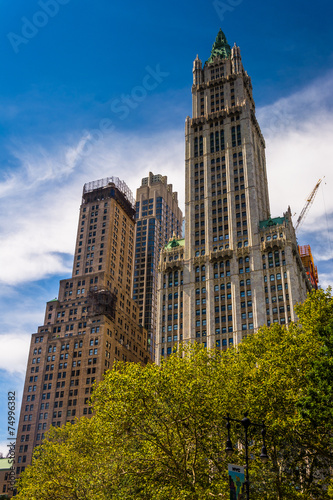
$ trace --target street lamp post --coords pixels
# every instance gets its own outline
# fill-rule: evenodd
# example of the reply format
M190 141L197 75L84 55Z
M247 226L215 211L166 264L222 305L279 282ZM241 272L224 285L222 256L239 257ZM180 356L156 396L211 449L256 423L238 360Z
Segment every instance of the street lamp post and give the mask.
M246 471L246 500L250 500L249 492L250 488L249 475L249 467L248 444L248 430L250 426L260 427L263 441L263 445L261 449L260 459L266 464L269 458L267 454L266 446L265 442L266 428L264 421L260 424L252 423L245 412L244 419L240 420L230 418L229 413L225 418L227 421L226 427L228 432L228 436L225 449L227 456L231 457L234 451L232 443L230 437L230 429L231 425L230 422L235 422L242 425L244 427L245 441L245 449Z

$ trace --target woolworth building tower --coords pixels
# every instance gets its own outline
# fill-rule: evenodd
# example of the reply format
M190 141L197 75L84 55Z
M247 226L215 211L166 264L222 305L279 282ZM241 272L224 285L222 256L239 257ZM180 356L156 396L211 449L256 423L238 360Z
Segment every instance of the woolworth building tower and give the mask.
M251 79L243 67L239 46L230 47L223 32L220 29L209 58L204 65L197 55L193 63L192 118L187 117L185 127L185 240L174 238L162 251L159 270L158 315L156 362L168 355L181 341L196 341L210 348L215 347L225 349L240 342L247 335L256 331L259 327L277 322L286 325L295 319L293 308L296 302L303 301L311 287L299 254L289 207L281 217L271 218L265 158L265 142L256 118Z

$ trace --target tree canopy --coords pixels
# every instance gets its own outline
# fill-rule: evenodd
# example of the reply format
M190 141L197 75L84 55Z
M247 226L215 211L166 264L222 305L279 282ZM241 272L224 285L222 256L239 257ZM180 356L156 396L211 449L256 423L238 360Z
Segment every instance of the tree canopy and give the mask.
M251 499L263 500L302 499L328 499L330 494L327 489L332 458L332 389L332 345L333 301L330 291L321 291L310 293L304 304L297 307L299 321L286 328L278 324L263 328L243 341L238 348L222 351L208 350L197 344L184 346L159 366L152 364L145 367L132 363L117 363L96 388L92 400L94 414L90 419L82 418L73 425L68 424L62 428L52 428L41 446L36 449L32 465L22 474L17 499L22 500L133 500L189 500L228 499L228 462L244 465L243 429L231 426L231 439L235 447L234 457L227 458L224 451L227 437L225 416L229 413L232 418L241 419L247 410L253 422L259 423L264 420L267 426L267 449L270 459L267 464L262 464L259 458L262 443L260 430L250 426L250 465Z

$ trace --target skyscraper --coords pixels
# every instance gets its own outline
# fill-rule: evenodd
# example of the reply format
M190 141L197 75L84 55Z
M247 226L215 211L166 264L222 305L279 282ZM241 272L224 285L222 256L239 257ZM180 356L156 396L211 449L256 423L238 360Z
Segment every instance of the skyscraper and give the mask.
M136 191L136 225L135 248L135 263L133 297L137 302L139 307L139 317L141 324L148 330L148 340L151 354L154 355L157 306L157 270L160 252L162 248L173 235L181 236L182 230L182 213L178 206L178 200L177 193L173 191L172 184L167 184L167 177L149 172L149 176L142 179L141 185Z
M208 347L226 348L239 343L244 336L257 330L260 326L276 322L287 324L294 319L293 304L305 299L306 293L311 287L299 254L289 207L282 217L271 218L270 211L265 156L265 142L256 118L251 80L243 67L239 47L230 48L225 36L220 29L208 60L204 65L197 55L193 65L192 106L192 118L187 117L185 127L185 240L175 239L165 247L161 255L159 280L156 361L169 354L181 340L201 342Z
M41 443L45 432L52 426L60 426L68 422L74 422L76 417L90 414L89 400L94 382L100 381L105 371L111 367L114 360L132 361L144 364L148 362L147 331L139 324L138 307L131 297L134 253L135 214L134 199L126 184L114 176L86 184L83 190L72 277L61 281L58 298L47 302L44 323L32 337L22 401L16 448L16 473L20 473L31 460L33 448Z

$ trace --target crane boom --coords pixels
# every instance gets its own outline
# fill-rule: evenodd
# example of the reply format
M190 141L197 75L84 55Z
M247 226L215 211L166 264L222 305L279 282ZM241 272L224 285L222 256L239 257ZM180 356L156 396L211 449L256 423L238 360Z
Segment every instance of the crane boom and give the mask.
M320 179L319 179L317 183L312 191L308 197L299 217L298 218L295 227L295 233L301 224L304 220L305 216L307 213L313 202L316 195L318 189L324 177Z

